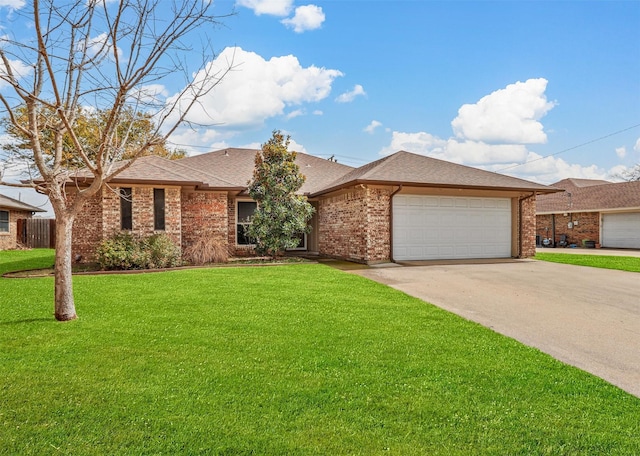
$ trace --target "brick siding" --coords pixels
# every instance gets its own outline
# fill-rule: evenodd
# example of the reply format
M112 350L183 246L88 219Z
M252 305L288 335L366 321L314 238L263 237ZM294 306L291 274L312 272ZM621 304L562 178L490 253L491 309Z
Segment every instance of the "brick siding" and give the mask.
M140 236L149 236L155 233L164 233L178 245L181 245L182 218L181 213L181 188L155 186L157 187L132 187L132 234ZM73 226L73 242L72 247L74 261L89 262L95 260L95 249L101 241L121 231L119 187L105 187L85 203ZM158 231L154 229L154 211L153 188L165 188L165 230ZM76 195L72 192L68 192L69 201Z
M519 258L528 258L534 256L536 252L536 217L535 213L536 205L536 198L535 195L520 200L520 220L518 220L519 226Z
M586 239L600 243L600 212L580 212L566 215L560 214L555 214L555 245L559 242L562 235L566 235L569 244L575 244L582 248L582 241ZM542 239L548 237L552 237L552 214L536 215L537 223L537 227L536 234ZM573 228L568 228L569 222L577 222L573 224Z
M206 236L221 243L227 243L229 238L228 232L229 230L227 206L227 192L182 191L182 246L183 250L190 246L202 236Z
M29 218L33 217L30 211L22 211L6 208L0 208L0 210L7 211L9 214L9 232L0 232L0 250L16 249L17 245L17 219Z
M94 261L96 248L103 238L103 214L102 191L85 202L80 212L76 217L73 224L72 259L75 262L89 262ZM69 205L78 193L67 190L67 201Z
M345 193L320 200L318 204L318 219L319 253L326 256L340 258L363 263L370 263L388 261L390 257L390 197L391 191L382 189L356 188L350 190Z

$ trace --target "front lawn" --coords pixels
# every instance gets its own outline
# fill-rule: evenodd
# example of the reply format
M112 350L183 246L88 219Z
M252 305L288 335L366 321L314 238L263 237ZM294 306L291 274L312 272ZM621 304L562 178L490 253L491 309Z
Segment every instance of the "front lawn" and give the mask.
M640 399L580 370L565 365L536 350L380 284L321 265L303 264L282 266L198 269L148 274L74 277L78 320L61 324L53 320L53 278L0 280L0 454L96 454L364 454L640 454ZM0 270L7 270L22 262L10 253L0 252ZM41 268L48 252L22 252Z
M578 254L548 253L544 252L540 252L535 254L535 259L552 262L585 266L600 268L613 269L635 272L640 272L640 257L634 257L614 256L600 255Z

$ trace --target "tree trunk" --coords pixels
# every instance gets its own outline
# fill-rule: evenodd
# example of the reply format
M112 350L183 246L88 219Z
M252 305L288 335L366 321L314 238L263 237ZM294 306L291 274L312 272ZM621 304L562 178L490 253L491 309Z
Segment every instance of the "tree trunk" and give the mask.
M56 224L55 263L55 318L59 321L65 321L72 320L77 318L75 307L73 292L72 275L72 235L73 217L57 217Z

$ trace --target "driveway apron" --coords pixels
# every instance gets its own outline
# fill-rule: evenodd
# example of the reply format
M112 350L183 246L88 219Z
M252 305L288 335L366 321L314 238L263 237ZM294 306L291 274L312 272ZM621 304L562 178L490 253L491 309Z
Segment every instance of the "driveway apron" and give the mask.
M362 269L351 272L385 284L459 315L540 350L558 359L602 378L640 398L640 274L620 271L552 263L534 260L512 260L514 261L483 264L449 264Z

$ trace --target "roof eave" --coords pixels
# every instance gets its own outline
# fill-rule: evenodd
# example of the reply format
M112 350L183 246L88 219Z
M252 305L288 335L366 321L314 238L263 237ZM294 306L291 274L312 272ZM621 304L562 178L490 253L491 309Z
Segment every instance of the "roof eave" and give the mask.
M563 213L572 214L578 213L593 212L605 213L624 212L633 212L640 211L640 206L629 206L625 207L593 208L586 209L586 208L571 209L563 210L563 209L540 211L536 211L536 215L551 215Z
M210 185L201 181L176 181L157 179L144 179L122 178L115 178L108 181L109 184L147 185L177 186L180 187L188 187L192 186L202 190L223 191L242 191L247 187L241 186L222 186ZM92 178L88 178L76 178L74 179L76 183L89 185L93 180Z
M369 180L365 179L356 179L331 187L315 192L309 195L311 197L316 197L348 187L361 184L365 185L377 185L396 186L401 185L405 187L439 188L456 189L482 190L501 191L532 192L539 194L557 193L564 190L554 188L542 189L522 187L512 187L477 185L443 184L439 183L422 183L398 181Z

